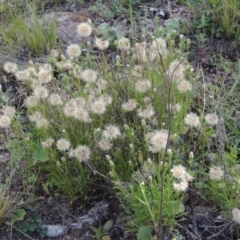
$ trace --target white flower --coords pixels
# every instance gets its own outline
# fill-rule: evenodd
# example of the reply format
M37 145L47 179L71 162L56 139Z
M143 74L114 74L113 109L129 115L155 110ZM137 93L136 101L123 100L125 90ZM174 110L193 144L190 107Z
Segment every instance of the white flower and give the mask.
M204 118L205 118L206 123L212 126L217 125L217 124L219 121L219 120L218 116L214 113L210 113L206 114Z
M181 80L177 85L177 89L182 93L184 93L188 91L191 91L192 89L192 85L189 81L185 80Z
M60 95L59 97L59 94L58 94L54 93L56 94L51 94L49 98L48 99L49 103L54 106L61 105L63 104L63 100L62 102Z
M209 171L209 173L210 179L215 180L221 180L224 174L220 167L216 166L212 167L211 167Z
M69 117L74 117L76 114L76 112L78 108L78 106L75 100L76 99L70 99L65 105L63 109L64 114Z
M108 141L110 140L102 139L101 139L98 145L99 145L99 148L104 151L107 151L111 149L112 148L112 144Z
M232 211L233 219L233 221L239 224L240 224L240 210L238 208L234 208Z
M135 65L133 69L133 73L132 71L133 76L139 77L142 76L143 72L143 69L141 65Z
M136 92L142 93L146 93L151 87L151 82L147 80L139 80L141 81L137 81L135 84L135 88Z
M100 38L96 38L95 40L95 44L96 46L99 50L103 50L107 49L109 45L109 41L105 40L105 41Z
M33 96L30 96L26 98L25 101L25 105L28 107L34 107L38 105L39 99L37 97Z
M105 138L109 140L113 140L117 138L121 135L121 133L118 127L113 125L109 125L107 126L106 126L102 133Z
M188 182L186 181L181 181L178 183L174 182L173 184L173 188L177 191L182 192L186 191L188 187Z
M92 33L92 27L88 24L90 23L84 22L82 23L80 23L77 28L77 32L80 37L89 37Z
M186 125L187 125L191 127L196 127L196 128L200 126L200 120L199 116L196 116L198 115L194 113L191 113L187 114L184 120Z
M11 118L8 116L3 115L1 116L0 117L0 127L2 128L6 128L10 126L11 122Z
M74 157L80 162L85 162L89 160L91 153L91 152L88 146L82 145L78 146L75 150L74 148Z
M8 106L3 106L1 110L2 113L4 113L2 114L11 118L13 118L16 112L16 109L14 107Z
M129 99L128 101L122 104L122 109L126 111L126 112L130 112L135 110L137 106L137 101L134 99Z
M51 82L52 78L52 73L49 69L43 68L38 72L38 78L40 83L42 84Z
M146 106L148 107L142 110L143 109L139 109L137 114L140 118L145 119L151 119L155 113L155 112L152 106L148 105L150 106Z
M36 121L36 127L39 128L43 127L43 128L47 129L49 126L49 121L43 117L42 118L36 119L35 123Z
M55 141L51 138L47 138L46 140L42 142L42 146L45 148L47 148L51 147L54 142Z
M116 42L117 46L120 50L125 51L129 49L130 49L131 46L130 43L129 39L125 38L126 37L122 37L117 41Z
M169 66L169 74L170 80L171 78L174 82L178 83L183 80L185 75L184 74L184 70L185 70L182 63L177 60L173 61Z
M85 69L87 70L83 70L81 74L83 80L88 83L92 83L96 81L97 79L97 72L93 70L89 69Z
M99 115L103 114L106 110L106 105L103 100L103 99L100 98L94 101L94 102L90 104L90 108L92 112Z
M63 138L62 138L58 140L56 144L56 145L58 149L58 150L63 151L65 151L69 149L70 147L70 142L67 140Z
M48 97L49 93L47 89L48 88L46 88L42 86L38 86L40 87L36 87L34 90L33 94L36 98L41 99L46 99Z
M189 182L193 180L193 177L188 174L185 168L186 167L184 167L181 165L175 165L175 167L174 165L170 171L171 172L172 172L173 177L179 180Z
M162 38L156 38L156 39L152 41L152 48L156 50L163 49L165 49L167 46L166 40Z
M72 58L76 58L80 56L81 54L81 49L78 44L70 44L67 48L66 52L68 56Z
M82 108L81 106L77 108L74 112L73 117L78 120L85 123L90 123L92 120L89 115L88 111L83 107Z
M23 81L23 82L27 80L29 80L30 76L30 71L29 73L28 69L24 69L26 70L20 70L15 72L15 76L17 79L18 80Z
M168 134L169 133L165 130L158 130L152 133L148 133L146 136L146 140L148 144L149 150L150 151L154 153L160 152L160 151L165 149L167 144Z
M18 65L12 62L7 61L7 62L4 63L3 68L7 73L15 73L16 72L18 67L16 66Z

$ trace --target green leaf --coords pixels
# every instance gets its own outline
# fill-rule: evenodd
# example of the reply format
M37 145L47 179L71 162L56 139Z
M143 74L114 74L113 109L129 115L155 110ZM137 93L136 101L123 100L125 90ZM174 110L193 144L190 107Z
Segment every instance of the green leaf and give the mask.
M38 162L45 162L49 160L49 156L45 153L44 148L43 149L42 145L39 145L35 151L34 150L33 156L34 160L34 164L36 164Z
M102 240L111 240L110 236L108 235L106 235L102 237Z
M151 240L157 240L157 236L156 235L152 237Z
M112 228L113 224L113 220L109 220L104 224L103 228L103 232L107 232L108 231Z
M12 217L12 223L16 222L17 221L22 221L23 220L25 215L26 215L26 211L23 209L17 209L15 213Z
M37 224L36 223L32 223L29 227L29 231L31 231L31 232L35 231L36 227L37 229Z
M152 236L152 228L148 226L144 226L142 227L138 230L137 239L138 240L151 240Z

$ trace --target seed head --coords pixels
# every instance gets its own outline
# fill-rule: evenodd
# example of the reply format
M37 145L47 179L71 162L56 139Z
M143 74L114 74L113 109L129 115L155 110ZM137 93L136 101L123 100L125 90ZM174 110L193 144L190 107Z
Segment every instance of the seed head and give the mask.
M92 33L92 28L89 23L85 22L81 23L80 23L77 28L77 34L81 37L89 37Z
M187 114L184 120L186 125L189 125L187 126L198 128L200 125L200 120L199 116L196 116L198 115L194 113L190 113L188 114Z

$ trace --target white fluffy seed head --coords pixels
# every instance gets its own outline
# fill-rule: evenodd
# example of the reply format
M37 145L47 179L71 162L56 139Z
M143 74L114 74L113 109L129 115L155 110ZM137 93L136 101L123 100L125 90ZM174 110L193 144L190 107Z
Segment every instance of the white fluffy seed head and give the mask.
M62 138L58 140L56 144L57 147L59 151L65 151L69 149L70 147L70 143L67 139L63 138Z
M41 99L46 99L49 95L49 93L46 87L42 86L38 86L40 87L36 87L34 90L33 94L36 98Z
M121 133L119 129L120 128L114 125L109 125L107 126L106 126L102 133L104 138L109 140L109 141L113 140L117 138L121 135Z
M207 124L212 126L217 125L219 121L219 117L214 113L209 113L204 116L206 117L204 117Z
M144 109L139 109L137 115L141 118L147 120L145 119L150 119L154 116L155 112L152 106L150 105L148 106Z
M53 94L51 94L48 99L48 101L51 105L55 106L62 105L63 104L63 100L62 102L60 95L55 93Z
M91 69L86 69L82 71L81 75L83 80L88 83L92 83L96 81L97 79L97 72Z
M8 116L3 115L1 116L0 117L0 127L2 128L6 128L10 126L11 122L11 118Z
M48 148L52 146L54 142L55 141L51 138L47 138L46 140L42 142L42 146L45 148Z
M85 162L89 160L90 158L91 152L89 147L85 145L79 145L78 147L74 149L74 153L73 154L76 159L80 162Z
M137 101L134 99L129 99L128 101L122 104L122 109L127 112L129 112L134 111L137 107Z
M128 51L126 50L130 49L131 45L129 39L125 38L126 37L121 37L117 42L116 40L116 44L119 50L120 49L122 51Z
M15 73L17 70L18 69L17 64L16 64L12 62L11 62L8 61L4 63L3 68L5 72L10 73Z
M109 41L105 40L105 41L100 38L96 38L95 40L95 44L98 49L100 50L104 50L108 48L109 46Z
M209 173L210 179L215 180L221 180L224 175L224 174L220 167L216 166L212 167L211 167L209 171Z
M81 23L80 23L77 28L77 34L81 37L89 37L92 33L92 28L89 23L85 22Z
M36 120L36 127L39 128L43 128L47 129L49 126L49 121L43 117Z
M30 76L30 73L28 69L24 69L26 70L20 70L15 72L15 76L17 80L24 82L28 80L29 80Z
M238 224L240 224L240 210L238 208L234 208L232 211L233 221L237 223Z
M156 132L150 133L146 135L146 140L148 144L149 150L150 151L154 153L160 152L166 148L168 136L168 132L165 130L157 130Z
M72 58L76 58L80 56L81 54L81 49L78 44L70 44L67 48L66 52L68 56L68 57Z
M194 113L190 113L188 114L187 114L184 120L186 125L189 125L187 126L198 128L200 125L200 119L198 115Z
M39 101L39 99L35 96L30 96L26 98L25 101L25 105L28 107L34 107L38 105Z
M106 139L105 140L104 138L100 140L98 144L99 148L104 151L107 151L111 149L112 147L112 145L110 141Z
M181 192L185 192L188 188L188 182L183 180L178 183L176 182L173 183L173 187L176 191Z
M38 73L38 79L41 84L43 84L51 82L52 78L52 72L47 69L43 69L45 68L41 69Z
M188 91L191 91L192 89L192 85L189 81L185 80L181 80L177 85L177 89L182 93L184 93Z
M176 60L171 63L170 62L169 69L169 76L171 80L172 78L172 81L178 83L183 80L185 76L184 71L185 70L183 65L180 61Z
M106 105L104 101L100 98L96 100L90 104L90 110L94 113L98 115L102 115L106 110Z
M1 110L1 111L3 114L4 115L9 117L12 118L15 116L16 111L15 107L9 106L3 106Z
M142 93L146 93L151 87L151 82L148 80L139 80L141 81L137 81L135 84L135 88L136 92Z

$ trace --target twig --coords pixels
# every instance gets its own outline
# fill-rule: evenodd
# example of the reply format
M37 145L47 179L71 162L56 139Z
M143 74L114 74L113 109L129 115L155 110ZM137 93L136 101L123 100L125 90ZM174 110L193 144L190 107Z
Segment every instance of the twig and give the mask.
M28 235L17 228L12 225L11 227L22 234L28 238L32 240L35 240L32 238Z
M217 233L213 235L212 236L207 238L207 240L209 240L216 237L222 233L225 229L233 223L233 221L230 222Z

